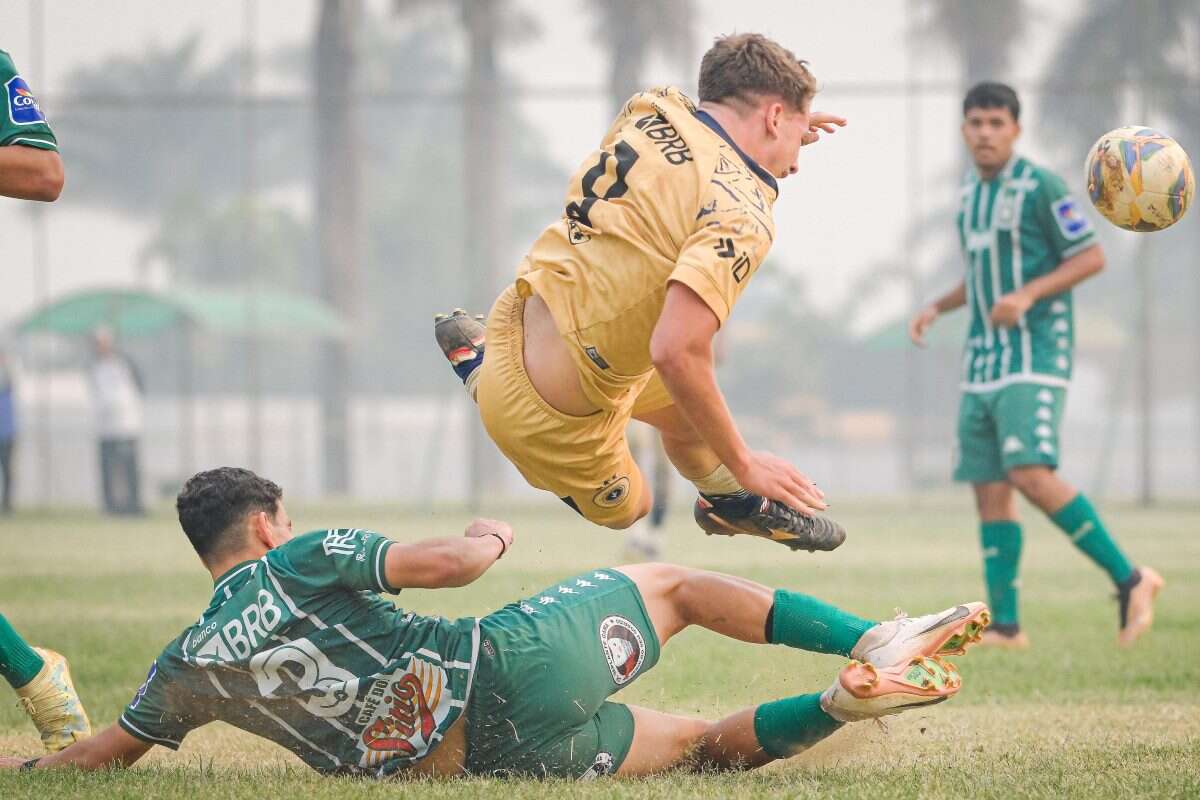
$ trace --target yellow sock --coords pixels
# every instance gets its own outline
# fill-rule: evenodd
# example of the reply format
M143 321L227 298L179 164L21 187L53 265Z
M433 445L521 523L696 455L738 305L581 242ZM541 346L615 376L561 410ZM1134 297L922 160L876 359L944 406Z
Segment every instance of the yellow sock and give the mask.
M727 467L721 464L708 475L701 478L691 479L700 493L707 495L718 495L735 494L744 490Z

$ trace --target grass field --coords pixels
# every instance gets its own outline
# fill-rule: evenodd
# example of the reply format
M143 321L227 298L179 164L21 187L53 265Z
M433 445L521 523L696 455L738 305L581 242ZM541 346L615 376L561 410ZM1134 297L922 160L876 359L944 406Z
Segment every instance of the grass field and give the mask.
M129 773L0 773L0 798L94 797L317 798L398 796L469 797L505 792L506 799L571 796L654 797L773 795L796 797L1198 797L1200 787L1200 510L1110 510L1110 521L1137 560L1155 566L1167 580L1154 631L1132 652L1115 648L1116 609L1107 580L1046 523L1028 514L1023 593L1025 624L1035 646L1024 654L976 650L960 662L966 685L958 697L936 708L891 718L886 730L870 722L848 726L804 755L756 773L717 776L667 775L656 779L576 785L478 780L392 784L319 777L280 748L218 724L194 732L177 755L158 748ZM136 521L103 520L87 515L27 516L0 521L0 609L29 639L69 654L80 693L96 724L108 725L132 695L161 647L194 620L209 598L211 585L170 515ZM889 618L897 606L916 615L981 596L979 556L969 509L863 507L835 509L851 535L836 554L792 554L768 542L704 538L681 511L670 526L668 560L729 571L773 585L806 591L865 615ZM670 644L658 666L620 694L618 700L711 717L768 699L823 689L843 663L839 658L729 642L705 631L688 631ZM402 603L411 609L448 615L481 614L576 571L619 562L619 538L550 507L544 514L514 513L517 546L495 570L467 589L404 593ZM375 528L402 540L457 532L468 518L455 510L420 516L392 511L321 508L291 508L298 530L343 525ZM0 754L37 754L40 745L15 702L0 701Z

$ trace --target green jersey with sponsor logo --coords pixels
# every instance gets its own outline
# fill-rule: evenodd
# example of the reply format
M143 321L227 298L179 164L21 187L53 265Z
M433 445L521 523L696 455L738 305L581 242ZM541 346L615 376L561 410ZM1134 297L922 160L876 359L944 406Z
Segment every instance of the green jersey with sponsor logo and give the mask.
M57 150L57 142L36 99L27 83L18 73L13 61L7 52L0 50L0 83L3 87L4 110L0 117L0 146L13 145L24 145L42 149Z
M1057 268L1061 262L1096 244L1093 227L1060 177L1016 155L993 180L981 180L973 169L962 186L958 226L966 263L966 301L971 319L962 364L962 387L968 391L988 391L1012 383L1026 382L1065 386L1071 375L1074 332L1071 292L1045 297L1033 305L1013 328L993 326L989 316L997 298L1022 288L1025 284Z
M406 613L376 594L396 591L385 582L384 561L392 541L376 533L352 528L305 533L260 558L237 566L218 579L211 602L198 620L164 649L118 722L128 733L144 741L176 749L187 732L216 719L281 744L317 770L388 775L428 755L461 713L468 697L478 651L479 629L477 619L448 620Z

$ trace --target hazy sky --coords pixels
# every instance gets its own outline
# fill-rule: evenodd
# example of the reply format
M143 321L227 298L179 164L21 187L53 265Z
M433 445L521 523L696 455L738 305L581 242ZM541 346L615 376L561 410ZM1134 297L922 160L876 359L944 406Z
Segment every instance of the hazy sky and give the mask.
M916 117L901 88L908 69L925 81L954 81L953 62L945 52L906 52L906 3L896 0L844 0L831 4L709 0L702 2L695 47L697 58L715 35L735 31L761 31L778 39L809 61L825 88L816 106L846 114L851 126L801 155L801 174L784 182L776 211L779 233L774 263L804 273L836 302L856 272L902 251L903 226L911 214L943 204L953 189L949 175L959 161L957 90L921 98ZM205 57L213 60L241 42L244 13L242 0L124 0L120 3L43 0L47 45L40 75L31 59L30 0L0 0L0 48L9 50L35 91L47 97L45 106L53 124L54 97L71 71L117 53L142 53L148 44L172 45L191 33L202 33ZM70 201L70 142L63 142L68 187L61 201L46 211L51 244L48 282L51 295L84 285L123 283L133 280L133 259L149 232L149 223L75 206ZM505 51L505 63L527 86L603 85L607 71L603 51L595 45L592 18L582 13L582 0L549 3L521 0L525 9L539 20L542 36ZM553 121L553 134L546 139L550 157L569 172L597 143L613 113L599 95L578 100L528 100L524 109ZM36 292L28 261L32 246L27 204L0 199L0 266L6 279L0 294L0 325L29 308ZM257 0L258 42L263 50L310 41L318 3L294 0ZM1040 20L1009 79L1019 85L1039 73L1055 26L1069 20L1079 4L1038 2ZM645 83L693 85L695 69L655 59ZM1033 118L1024 151L1036 157L1044 150ZM303 75L264 87L272 90L303 89ZM908 158L916 153L920 184L912 186ZM908 300L896 293L887 306L902 309ZM136 141L128 154L130 170L137 168ZM927 254L906 254L901 259L925 259ZM379 0L370 5L378 9L391 5Z

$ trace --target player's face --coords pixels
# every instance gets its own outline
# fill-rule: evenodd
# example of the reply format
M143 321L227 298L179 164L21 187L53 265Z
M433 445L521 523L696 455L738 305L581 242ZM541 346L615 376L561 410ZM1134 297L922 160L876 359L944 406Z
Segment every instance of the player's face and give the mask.
M806 103L802 109L796 109L782 103L772 103L766 107L768 138L767 155L762 166L776 177L782 179L797 172L799 150L809 129L810 104Z
M967 112L962 125L963 136L978 169L984 172L995 172L1004 166L1012 156L1015 141L1020 134L1020 127L1008 108L972 108Z

